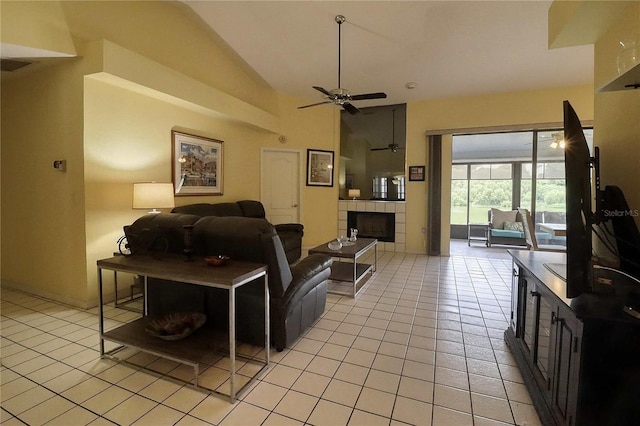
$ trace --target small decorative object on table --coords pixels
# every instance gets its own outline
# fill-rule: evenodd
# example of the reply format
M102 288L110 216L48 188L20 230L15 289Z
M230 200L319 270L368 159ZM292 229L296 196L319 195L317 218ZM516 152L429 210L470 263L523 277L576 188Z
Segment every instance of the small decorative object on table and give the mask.
M334 250L336 251L341 249L343 245L341 241L339 239L337 240L333 240L327 244L327 245L330 250Z
M215 256L211 256L205 257L205 260L209 265L214 266L223 266L227 264L230 260L230 256L221 255L217 255Z
M199 313L172 313L156 319L151 319L144 330L149 334L165 340L179 340L185 338L202 326L206 321L206 315Z
M354 242L358 239L357 238L358 230L355 228L351 228L350 231L351 232L350 235L349 241Z

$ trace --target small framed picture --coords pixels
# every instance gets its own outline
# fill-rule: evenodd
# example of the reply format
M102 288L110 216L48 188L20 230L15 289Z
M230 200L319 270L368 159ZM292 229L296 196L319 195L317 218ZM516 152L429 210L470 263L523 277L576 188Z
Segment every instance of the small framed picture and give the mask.
M172 173L175 196L200 195L223 195L223 141L172 131Z
M409 166L409 181L424 181L425 179L425 166Z
M334 151L315 150L309 149L307 151L307 175L306 186L322 186L333 187Z

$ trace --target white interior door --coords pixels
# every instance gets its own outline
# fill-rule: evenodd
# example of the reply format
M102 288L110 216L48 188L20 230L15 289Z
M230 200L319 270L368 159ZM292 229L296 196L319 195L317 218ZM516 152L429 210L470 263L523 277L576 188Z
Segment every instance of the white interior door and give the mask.
M264 149L262 155L262 180L261 195L267 218L272 224L291 223L300 223L300 195L301 155L299 151Z

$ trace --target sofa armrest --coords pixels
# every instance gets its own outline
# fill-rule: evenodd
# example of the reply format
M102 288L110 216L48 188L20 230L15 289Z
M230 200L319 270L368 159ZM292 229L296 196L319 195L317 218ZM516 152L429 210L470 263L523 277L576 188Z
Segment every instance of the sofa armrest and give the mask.
M331 272L330 268L332 264L333 260L330 256L319 254L312 254L303 259L291 268L293 278L285 293L280 301L282 307L294 305L299 300L303 297L313 288L327 279Z
M277 233L286 232L293 232L302 234L303 232L304 227L302 224L292 223L289 223L285 224L280 224L274 225L275 228Z

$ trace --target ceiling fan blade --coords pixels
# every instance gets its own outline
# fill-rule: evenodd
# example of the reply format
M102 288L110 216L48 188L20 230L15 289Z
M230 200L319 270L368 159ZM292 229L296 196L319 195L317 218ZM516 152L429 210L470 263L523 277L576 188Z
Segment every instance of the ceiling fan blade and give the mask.
M391 148L386 147L388 148L373 148L369 150L371 151L381 151L388 150Z
M378 92L374 93L369 93L365 94L353 95L351 96L351 100L357 100L378 99L382 99L387 97L386 93L381 92Z
M351 114L356 114L360 112L360 110L353 105L347 102L345 102L342 106L345 110Z
M330 92L323 88L318 86L312 86L314 89L319 91L327 96L332 97L332 94Z
M325 101L312 104L301 106L298 107L298 109L302 109L311 107L320 105L329 103L333 103L333 101L329 100Z

